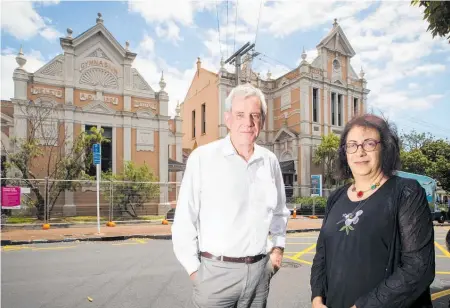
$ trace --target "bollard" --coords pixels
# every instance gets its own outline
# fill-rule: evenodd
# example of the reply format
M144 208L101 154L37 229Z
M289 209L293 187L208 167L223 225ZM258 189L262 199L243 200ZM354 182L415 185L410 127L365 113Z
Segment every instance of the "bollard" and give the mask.
M293 214L293 218L295 219L297 215L297 212L296 205L294 205Z

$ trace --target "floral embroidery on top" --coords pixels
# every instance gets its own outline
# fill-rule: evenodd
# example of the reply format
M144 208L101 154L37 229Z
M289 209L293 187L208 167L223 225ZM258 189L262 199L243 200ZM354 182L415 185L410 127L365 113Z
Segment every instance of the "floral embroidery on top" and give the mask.
M354 230L352 224L355 225L357 224L359 220L359 216L360 216L364 213L362 212L364 211L360 210L355 213L356 214L351 213L347 214L343 214L344 219L339 222L341 222L345 220L345 223L339 231L345 231L348 236L349 232Z

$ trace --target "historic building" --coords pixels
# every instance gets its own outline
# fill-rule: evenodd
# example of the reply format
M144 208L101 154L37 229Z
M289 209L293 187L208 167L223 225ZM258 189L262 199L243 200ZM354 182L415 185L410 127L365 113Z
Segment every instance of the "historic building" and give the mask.
M322 175L322 168L312 162L314 150L321 142L321 137L332 132L337 134L341 133L346 123L355 115L366 111L368 91L362 68L359 77L350 64L350 59L354 56L355 52L342 29L335 20L333 27L326 37L317 45L318 55L311 64L306 61L307 56L304 50L301 56L302 60L298 67L277 79L272 79L269 71L265 79L251 70L251 61L247 59L240 69L240 82L250 82L260 88L265 95L268 106L268 116L257 143L273 151L277 156L283 169L285 185L301 187L294 190L294 194L311 195L311 175ZM220 71L216 74L201 67L201 62L198 58L197 70L182 106L183 155L184 159L196 147L223 137L227 134L224 118L225 99L237 82L235 73L231 73L226 70L222 61Z
M162 73L159 84L159 91L155 91L132 65L137 54L130 51L128 41L123 47L106 28L100 12L94 26L77 36L72 38L72 30L68 28L66 37L59 38L63 52L34 73L26 71L26 58L21 49L16 59L19 67L14 70L14 97L10 102L2 100L2 142L13 136L24 139L27 135L29 114L26 114L24 106L31 103L37 106L53 107L55 116L44 122L39 136L43 139L53 136L64 135L65 141L62 145L66 151L72 146L74 139L80 132L89 130L93 126L104 129L104 134L111 142L102 145L102 169L117 173L123 170L125 161L132 161L137 164L147 163L161 183L181 181L181 173L176 171L183 170L181 140L181 116L169 119L168 106L169 97L165 89L166 85ZM79 195L67 191L64 195L63 205L65 214L75 212L75 205L80 206ZM162 190L158 212L165 213L168 199L167 188ZM38 179L42 176L36 169ZM10 143L4 142L8 148Z

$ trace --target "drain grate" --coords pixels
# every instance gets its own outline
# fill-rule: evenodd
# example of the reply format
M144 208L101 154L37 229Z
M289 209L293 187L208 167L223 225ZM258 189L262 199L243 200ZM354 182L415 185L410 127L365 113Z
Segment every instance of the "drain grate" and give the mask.
M281 265L282 268L298 268L302 266L302 265L296 262L282 262Z

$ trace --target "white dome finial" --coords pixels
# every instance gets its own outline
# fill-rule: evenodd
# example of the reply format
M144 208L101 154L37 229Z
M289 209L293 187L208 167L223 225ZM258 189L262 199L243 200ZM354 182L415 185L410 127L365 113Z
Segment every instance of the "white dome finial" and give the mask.
M21 45L18 55L16 57L16 62L19 66L22 69L24 65L25 65L27 61L25 57L24 58L23 48L22 50L22 45Z

